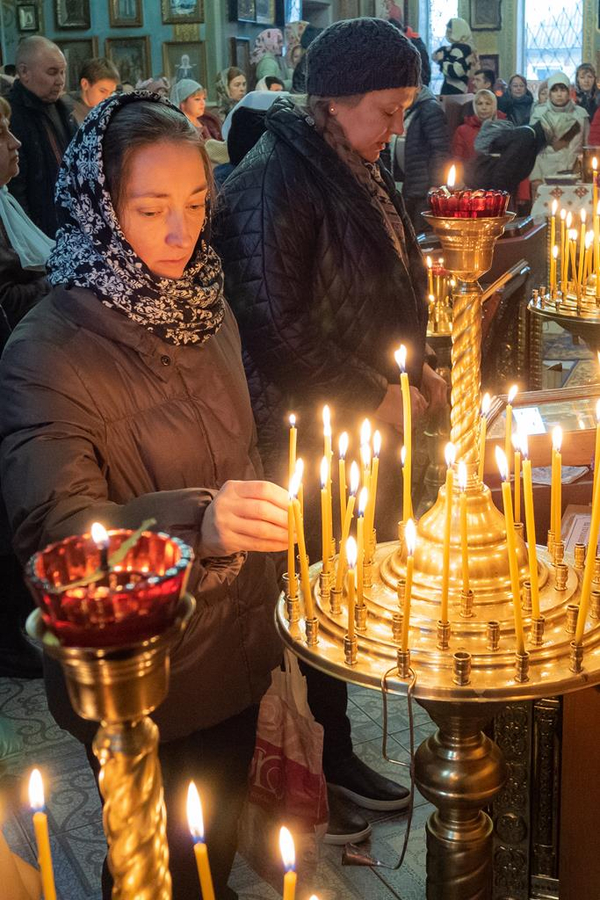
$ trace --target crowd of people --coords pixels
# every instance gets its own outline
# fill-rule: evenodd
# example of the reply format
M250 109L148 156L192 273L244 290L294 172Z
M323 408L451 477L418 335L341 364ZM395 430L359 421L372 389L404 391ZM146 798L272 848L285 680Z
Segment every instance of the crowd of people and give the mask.
M468 22L454 17L448 24L446 45L429 58L424 43L391 2L389 20L368 18L337 22L322 31L303 21L261 32L252 51L252 92L245 72L232 65L218 74L216 107L207 105L207 87L186 76L171 84L163 75L127 87L109 59L87 60L76 91L65 93L66 60L57 45L38 35L20 43L13 71L1 76L9 93L0 99L0 303L2 395L0 401L1 561L5 600L0 611L0 674L41 675L39 652L21 634L24 593L19 568L35 550L101 521L110 527L135 527L151 514L160 530L182 537L196 552L189 589L199 598L198 613L173 655L170 700L157 710L167 810L179 810L188 779L196 778L206 799L207 837L218 899L235 897L227 886L260 701L282 652L273 624L280 553L287 545L287 467L282 427L292 409L302 420L303 452L317 459L322 436L314 412L326 401L334 405L340 429L369 416L384 435L376 529L381 541L395 538L401 483L392 453L404 425L394 350L406 343L414 424L445 409L448 393L426 342L426 280L417 238L429 188L443 182L450 159L462 160L464 182L472 187L501 187L517 195L523 184L572 167L591 127L600 130L595 71L580 65L573 87L564 73L552 73L536 98L520 74L500 89L494 72L480 66ZM345 685L306 667L309 703L324 732L323 768L330 787L328 841L363 840L372 829L360 809L401 810L408 805L409 791L366 766L353 752ZM95 772L90 726L72 714L60 670L46 659L43 675L55 720L83 742ZM179 812L168 816L174 898L188 898L198 886ZM308 553L319 559L316 474L307 470L305 494ZM461 120L452 135L445 106L430 88L431 63L443 74L442 98L465 96ZM110 897L110 873L104 870L103 895Z

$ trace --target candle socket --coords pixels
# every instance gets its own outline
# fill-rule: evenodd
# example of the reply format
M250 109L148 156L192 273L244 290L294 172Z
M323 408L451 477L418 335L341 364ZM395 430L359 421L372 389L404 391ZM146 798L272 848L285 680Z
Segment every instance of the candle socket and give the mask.
M500 625L498 620L490 620L487 624L487 650L494 651L498 650L500 635Z
M530 642L532 646L542 646L544 637L545 619L541 614L539 617L533 617L531 620Z
M308 646L315 646L318 642L318 635L319 625L317 617L305 619L305 626L306 642Z
M570 671L577 674L581 672L583 668L583 645L575 643L575 641L571 641L570 644L570 666L569 664Z
M553 555L554 565L557 566L563 563L564 557L564 543L562 540L554 541L553 550Z
M355 624L357 631L362 633L366 632L367 622L367 608L365 604L357 604L355 607Z
M399 578L396 587L399 607L402 609L404 600L406 584L406 580L403 578Z
M575 634L577 621L579 610L579 604L568 604L566 611L566 619L565 630L567 634Z
M450 632L451 631L450 622L443 622L438 619L437 626L437 637L438 641L437 646L439 650L447 650L449 646Z
M401 640L401 633L402 627L403 617L402 613L394 613L392 616L392 634L393 640L397 642Z
M465 591L461 590L461 600L460 615L464 618L468 618L473 616L473 605L474 595L472 590Z
M582 543L576 543L574 549L574 567L577 569L583 569L585 561L585 545Z
M397 652L397 658L398 676L402 679L406 679L410 678L410 650L406 650L404 651L399 649Z
M594 562L593 577L593 581L600 583L600 557L596 557Z
M600 591L596 590L591 590L590 609L590 617L596 619L600 618Z
M565 591L567 586L568 572L568 566L564 563L558 563L555 567L555 591Z
M330 590L329 603L330 601L330 613L333 615L341 615L341 603L342 591L332 587Z
M522 607L524 612L530 613L532 609L531 586L531 582L528 580L523 583L522 600Z
M346 665L353 666L357 664L357 637L350 638L347 634L344 638L344 656Z
M336 541L333 537L331 542L330 549L330 559L334 558L336 554Z
M552 530L548 530L547 535L547 548L551 558L553 558L554 548L554 533Z
M520 683L528 682L529 678L529 652L526 651L522 654L518 652L515 655L515 680Z
M363 587L371 589L372 585L372 562L365 562L363 565Z
M524 524L521 522L515 522L514 525L515 534L519 537L523 538L524 536Z
M471 665L471 654L465 651L456 651L453 656L453 682L460 686L468 685L470 683Z
M331 577L330 572L325 572L321 571L319 578L319 582L321 601L323 604L328 603L330 599L331 583Z

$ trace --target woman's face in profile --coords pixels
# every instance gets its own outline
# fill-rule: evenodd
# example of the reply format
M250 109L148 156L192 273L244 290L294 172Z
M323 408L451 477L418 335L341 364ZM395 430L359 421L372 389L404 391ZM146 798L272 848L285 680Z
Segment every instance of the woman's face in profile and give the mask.
M14 177L19 173L19 155L18 151L21 145L17 138L10 131L10 124L8 119L0 115L0 186L4 186Z
M418 87L403 87L369 92L363 95L358 104L351 106L339 100L332 101L336 117L354 151L368 162L375 162L393 134L403 134L404 111L411 106L419 91Z
M192 254L205 221L207 190L207 180L199 148L192 143L178 143L167 141L159 142L136 150L128 161L126 168L126 183L122 192L122 200L117 212L122 232L138 256L155 275L174 279L181 277ZM178 178L172 178L175 171Z

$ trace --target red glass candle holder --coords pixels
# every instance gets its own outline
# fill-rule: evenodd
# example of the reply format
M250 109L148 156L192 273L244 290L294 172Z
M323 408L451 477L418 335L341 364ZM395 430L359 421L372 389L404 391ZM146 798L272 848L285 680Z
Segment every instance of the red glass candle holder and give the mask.
M496 217L505 215L510 197L507 192L494 190L450 190L444 186L429 192L428 199L433 215L439 217L466 218L480 218Z
M25 569L26 580L47 627L63 645L85 647L115 647L138 642L161 633L173 623L178 603L185 590L194 552L182 541L162 533L143 532L118 565L103 573L101 579L80 584L97 574L100 564L100 550L89 534L71 537L51 545L31 557ZM109 556L117 551L134 532L121 529L109 532Z

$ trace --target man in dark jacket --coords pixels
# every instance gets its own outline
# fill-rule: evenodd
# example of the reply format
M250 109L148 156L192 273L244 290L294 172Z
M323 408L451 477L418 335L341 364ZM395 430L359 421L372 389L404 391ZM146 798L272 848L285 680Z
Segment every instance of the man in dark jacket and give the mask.
M446 168L451 155L451 145L449 129L444 110L429 88L423 87L412 106L405 115L405 131L402 194L407 212L416 231L421 233L425 228L425 221L420 214L428 207L427 195L430 188L445 182Z
M20 156L20 173L10 182L10 190L35 224L52 238L56 233L57 223L54 205L54 187L64 152L77 128L60 96L65 86L66 60L57 45L43 37L36 35L23 40L18 48L16 62L18 75L9 97L12 110L11 129L22 145Z

